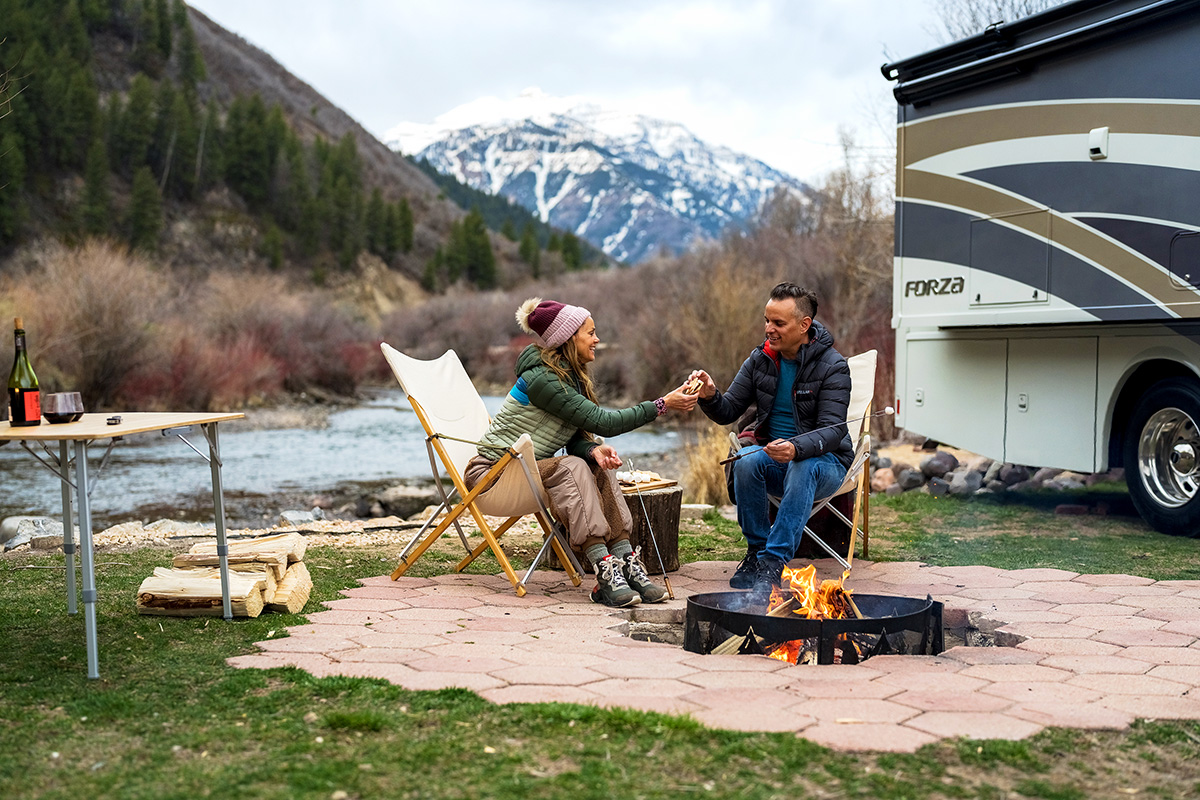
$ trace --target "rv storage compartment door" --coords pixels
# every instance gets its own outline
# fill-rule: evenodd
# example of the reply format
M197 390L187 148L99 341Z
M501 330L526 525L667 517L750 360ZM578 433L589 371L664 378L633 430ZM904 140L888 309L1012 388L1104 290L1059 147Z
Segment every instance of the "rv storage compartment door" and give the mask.
M1048 338L1010 339L1008 351L1008 383L1005 452L1006 461L1033 466L1050 466L1088 473L1095 470L1095 428L1097 356L1097 338Z
M901 397L904 408L904 426L943 443L993 458L1003 458L1003 425L1005 386L1006 343L1004 339L984 340L961 340L942 338L909 338L907 342L907 384Z
M1047 302L1047 296L1050 254L1050 216L1047 210L1008 213L971 221L969 296L972 305L981 305Z

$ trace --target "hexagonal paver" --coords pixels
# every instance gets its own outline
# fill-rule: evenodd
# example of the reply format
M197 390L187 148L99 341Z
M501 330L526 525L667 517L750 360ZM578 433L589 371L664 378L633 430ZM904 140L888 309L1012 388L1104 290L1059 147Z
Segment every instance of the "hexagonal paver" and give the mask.
M1040 732L1042 725L999 713L930 711L906 721L907 726L944 738L955 737L965 737L973 739L1002 739L1017 740L1026 738Z
M826 699L813 699L796 705L793 710L809 715L823 722L837 722L841 724L876 723L900 723L922 712L916 709L886 700L845 698L838 697Z
M489 670L489 673L511 685L524 685L531 684L580 686L606 679L606 675L585 667L566 667L554 665L522 665L496 670Z
M977 678L994 683L999 682L1027 682L1031 681L1048 682L1064 681L1072 677L1072 673L1064 670L1036 665L1016 664L981 664L967 667L960 673L965 676Z
M915 752L919 748L936 741L937 737L904 725L888 724L850 724L823 723L804 729L803 737L830 748L845 751Z
M1124 649L1116 645L1096 641L1092 639L1067 639L1055 638L1053 639L1028 639L1017 645L1015 649L1025 652L1046 655L1108 655L1120 652Z
M742 673L723 671L695 671L678 679L703 689L737 688L742 689L769 689L778 688L790 683L789 679L782 671Z
M596 701L596 695L582 688L569 686L525 685L485 689L478 693L491 702L499 704L518 703L537 703L554 702L588 704Z
M637 679L607 678L587 685L590 692L603 696L642 695L669 697L681 697L697 691L695 686L677 679L661 679L649 678Z
M1041 660L1040 665L1069 671L1078 674L1099 673L1122 674L1145 674L1151 666L1146 662L1117 655L1051 655Z
M1011 716L1049 727L1064 727L1099 730L1122 730L1128 728L1135 716L1124 711L1103 706L1096 703L1081 705L1066 705L1056 702L1045 704L1015 707L1006 713Z
M702 708L692 713L694 719L709 727L731 730L784 732L791 731L799 732L812 726L816 721L813 717L800 713L795 709L769 709L743 706L744 707Z
M1188 688L1185 684L1146 675L1126 675L1092 674L1074 677L1069 682L1074 685L1092 689L1107 695L1127 695L1150 696L1155 695L1182 696Z
M903 692L889 697L890 701L924 711L994 712L1004 710L1012 706L1012 701L1002 697L976 692L942 692L933 690Z
M1101 692L1063 682L1003 682L994 684L981 690L984 693L1008 699L1017 704L1028 705L1032 704L1047 705L1059 704L1064 705L1081 705L1093 702L1102 696Z

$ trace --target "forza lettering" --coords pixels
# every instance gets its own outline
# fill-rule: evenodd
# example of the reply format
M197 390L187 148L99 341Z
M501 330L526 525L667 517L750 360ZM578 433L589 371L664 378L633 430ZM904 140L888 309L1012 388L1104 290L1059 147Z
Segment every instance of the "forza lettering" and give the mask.
M911 296L922 297L930 295L938 295L959 294L963 292L965 287L964 277L947 277L945 278L905 282L905 297Z

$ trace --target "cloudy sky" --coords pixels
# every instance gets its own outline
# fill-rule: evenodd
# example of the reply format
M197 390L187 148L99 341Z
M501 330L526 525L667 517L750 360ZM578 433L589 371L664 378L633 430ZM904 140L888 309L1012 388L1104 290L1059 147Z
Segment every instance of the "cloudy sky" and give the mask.
M190 5L267 52L382 139L400 122L431 123L449 111L482 98L510 99L533 86L553 96L580 96L604 106L681 122L703 139L745 152L802 179L817 179L841 160L838 129L852 131L858 146L854 157L890 159L894 105L879 66L938 46L933 0L341 0L188 0Z

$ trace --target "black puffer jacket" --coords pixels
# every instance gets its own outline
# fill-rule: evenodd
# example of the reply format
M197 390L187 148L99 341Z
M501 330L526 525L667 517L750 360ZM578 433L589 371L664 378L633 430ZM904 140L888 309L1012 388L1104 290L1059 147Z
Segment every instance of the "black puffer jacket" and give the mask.
M797 461L826 453L833 454L848 468L853 458L853 445L845 423L851 391L851 378L847 361L833 347L833 337L823 325L814 320L810 330L810 342L801 347L797 355L798 369L793 388L793 407L798 435L789 440L795 445ZM713 421L721 425L735 423L750 407L755 407L754 429L756 441L764 445L770 440L765 423L773 407L779 375L779 356L764 342L744 362L728 389L700 402L699 407Z

